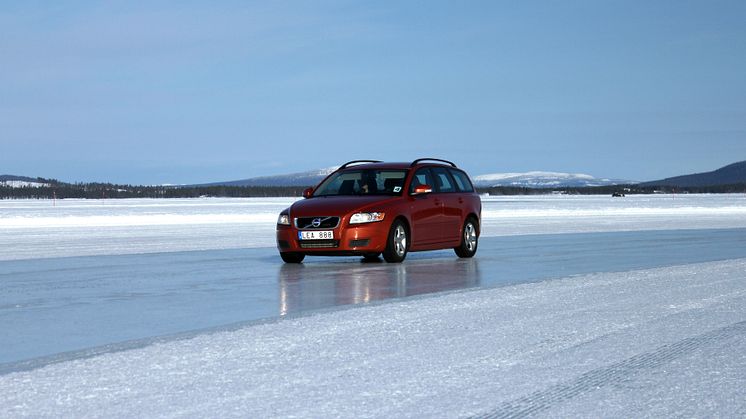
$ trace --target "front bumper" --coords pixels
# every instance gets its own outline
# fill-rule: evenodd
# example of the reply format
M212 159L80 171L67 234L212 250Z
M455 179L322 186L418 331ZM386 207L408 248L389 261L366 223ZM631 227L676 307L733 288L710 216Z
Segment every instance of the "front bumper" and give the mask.
M391 222L384 221L357 225L350 225L344 219L337 228L333 228L334 236L333 240L299 240L298 229L293 226L277 225L277 247L280 252L300 252L311 255L362 255L368 253L379 253L384 251Z

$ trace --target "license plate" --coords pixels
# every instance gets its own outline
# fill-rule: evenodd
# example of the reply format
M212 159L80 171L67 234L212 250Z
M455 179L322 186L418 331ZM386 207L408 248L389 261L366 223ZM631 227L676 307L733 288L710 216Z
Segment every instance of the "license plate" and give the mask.
M333 239L334 237L333 230L327 230L323 231L298 231L298 238L301 240L316 240Z

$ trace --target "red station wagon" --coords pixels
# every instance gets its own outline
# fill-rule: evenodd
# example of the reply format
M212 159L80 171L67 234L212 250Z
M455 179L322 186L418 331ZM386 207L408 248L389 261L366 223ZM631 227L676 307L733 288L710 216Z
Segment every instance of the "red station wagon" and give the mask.
M476 254L480 229L481 201L467 174L448 161L426 158L407 163L387 163L371 160L357 160L346 163L323 180L317 187L305 189L303 195L306 199L298 201L279 215L277 226L277 246L283 260L288 263L301 263L306 255L323 256L362 256L367 260L377 260L381 253L387 262L398 263L404 260L408 252L453 248L459 257L468 258Z

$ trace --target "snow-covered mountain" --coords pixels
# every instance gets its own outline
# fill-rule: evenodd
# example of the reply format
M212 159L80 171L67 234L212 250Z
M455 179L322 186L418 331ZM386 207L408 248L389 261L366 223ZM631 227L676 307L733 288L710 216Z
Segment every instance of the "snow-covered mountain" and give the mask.
M336 166L316 170L280 175L256 177L247 179L223 182L217 182L199 186L214 186L218 185L233 186L313 186L317 184L340 166Z
M13 188L30 187L42 187L49 186L49 183L40 182L39 179L21 176L7 175L0 175L0 186L8 186Z
M556 172L533 171L522 173L499 173L479 175L472 178L477 187L508 186L513 187L536 188L579 187L605 186L610 185L638 183L633 181L617 179L597 178L593 176L585 174L576 174Z

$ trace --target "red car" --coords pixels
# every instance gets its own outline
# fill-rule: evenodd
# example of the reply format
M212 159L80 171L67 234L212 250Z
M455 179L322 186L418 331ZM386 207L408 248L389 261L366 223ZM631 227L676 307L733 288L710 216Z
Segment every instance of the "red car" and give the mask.
M407 163L387 163L370 160L358 160L346 163L327 177L315 188L307 188L302 195L307 199L296 202L280 214L277 223L277 246L283 260L288 263L301 263L306 255L331 256L361 255L368 260L376 260L382 254L387 262L398 263L404 260L408 252L453 248L459 257L468 258L476 254L480 229L481 201L467 174L448 161L426 158Z

